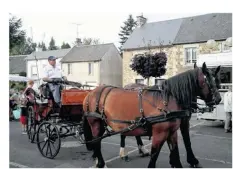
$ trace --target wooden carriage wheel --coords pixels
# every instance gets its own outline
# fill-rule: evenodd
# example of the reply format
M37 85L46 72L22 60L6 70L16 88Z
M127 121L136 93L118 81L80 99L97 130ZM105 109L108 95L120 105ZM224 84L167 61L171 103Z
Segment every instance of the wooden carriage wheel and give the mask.
M37 125L35 117L35 114L33 106L28 106L27 110L28 114L27 123L27 133L28 137L32 144L34 141L34 139L36 131Z
M46 121L47 122L43 122L39 125L36 136L37 144L37 146L41 154L45 157L51 159L55 158L56 156L59 152L61 146L61 142L60 135L59 131L55 124L51 123Z

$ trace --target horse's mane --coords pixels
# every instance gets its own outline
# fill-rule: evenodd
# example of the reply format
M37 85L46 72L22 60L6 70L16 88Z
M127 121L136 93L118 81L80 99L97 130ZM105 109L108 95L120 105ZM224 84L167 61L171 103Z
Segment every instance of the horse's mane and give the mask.
M168 96L173 96L176 100L179 105L184 108L189 108L192 103L193 99L194 99L193 95L195 94L197 87L197 83L198 69L192 69L174 76L164 81L162 85L162 90L164 90L164 94ZM157 86L154 86L150 88L153 89Z

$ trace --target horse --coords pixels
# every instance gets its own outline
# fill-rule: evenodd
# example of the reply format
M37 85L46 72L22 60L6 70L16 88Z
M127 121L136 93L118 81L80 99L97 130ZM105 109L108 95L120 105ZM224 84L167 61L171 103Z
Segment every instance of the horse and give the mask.
M146 90L134 91L130 91L112 86L99 86L89 93L85 98L83 102L83 108L84 112L83 121L83 127L86 146L87 150L92 151L95 157L97 158L96 167L102 168L106 166L101 150L101 141L103 138L111 136L115 134L120 134L128 136L152 136L151 156L148 166L150 168L154 168L161 149L165 141L167 141L170 149L170 166L180 168L182 167L179 156L177 136L177 131L180 127L182 118L186 118L190 116L190 111L193 99L199 96L209 106L220 103L221 97L219 93L213 76L204 62L201 68L197 68L183 72L166 80L163 85L163 90L154 90L154 86Z
M189 132L190 123L191 115L190 117L181 119L181 123L180 127L181 133L184 143L187 155L187 161L190 165L190 166L194 168L198 168L202 167L200 163L196 157L195 156L192 149L191 144ZM121 135L121 139L120 144L121 145L120 150L120 154L119 152L120 157L126 161L129 161L126 150L125 149L125 140L126 136L125 135ZM131 84L127 84L124 88L124 89L131 90L137 90L148 87L146 86L148 85L132 83ZM218 89L220 89L220 78L219 73L220 67L219 65L213 73L214 78L215 76L215 82ZM143 154L146 154L147 150L142 148L143 144L142 140L140 136L136 136L137 146L138 144L139 151L140 153L140 147L142 151L142 156L146 156ZM194 69L197 67L196 62L194 65ZM197 102L196 98L193 98L195 102ZM198 108L194 105L193 109L194 109Z
M128 155L126 154L128 154L125 149L125 142L126 136L121 134L120 141L120 149L119 154L120 158L128 162L129 160ZM142 140L140 136L135 136L137 145L138 145L138 151L141 156L142 157L149 156L149 152L144 146ZM124 86L124 89L127 90L137 90L142 89L147 87L147 85L138 83L140 84L130 83L132 84L128 84Z

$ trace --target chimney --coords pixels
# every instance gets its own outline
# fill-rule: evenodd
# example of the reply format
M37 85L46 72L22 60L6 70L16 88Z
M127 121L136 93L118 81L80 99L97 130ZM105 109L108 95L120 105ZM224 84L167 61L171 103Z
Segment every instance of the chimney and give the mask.
M76 44L77 46L81 46L82 44L82 42L80 38L76 38Z
M143 17L143 14L139 15L141 16L137 16L137 23L138 27L142 27L147 21L147 18Z
M42 50L42 48L36 47L36 52L41 52Z

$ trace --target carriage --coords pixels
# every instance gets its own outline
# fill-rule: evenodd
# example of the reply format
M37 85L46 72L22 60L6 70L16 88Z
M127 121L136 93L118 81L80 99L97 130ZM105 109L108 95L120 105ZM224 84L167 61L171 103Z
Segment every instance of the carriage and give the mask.
M73 136L81 142L83 142L82 124L83 108L83 100L90 91L91 86L87 85L82 85L78 83L74 82L66 81L56 79L51 82L49 82L40 86L40 95L36 94L35 91L31 90L25 92L25 95L27 95L31 92L33 92L35 97L33 103L28 100L26 105L28 117L27 124L27 134L29 139L31 143L36 143L39 150L42 155L47 158L52 159L56 157L59 152L61 145L61 139L66 137ZM57 112L57 108L52 96L52 94L48 88L48 83L59 83L62 87L61 92L61 107L59 112ZM71 85L76 87L66 89L67 85Z
M45 157L53 159L58 154L61 144L61 139L70 136L77 136L81 143L86 144L87 149L93 151L93 157L97 159L96 167L104 167L105 163L101 151L101 139L117 134L124 134L127 136L140 136L144 135L153 137L151 153L151 158L148 167L154 167L163 143L167 141L170 151L170 163L172 167L182 167L180 160L177 141L177 131L180 127L187 153L187 162L194 167L199 167L199 162L195 157L192 151L189 135L189 122L191 109L198 109L193 107L193 103L197 104L196 100L198 95L211 107L215 104L219 104L221 98L218 91L219 81L217 74L220 70L220 66L213 74L209 71L204 63L201 69L194 66L194 70L188 71L167 80L162 90L153 88L141 89L137 91L127 91L121 88L117 88L113 86L102 86L98 87L93 90L85 90L80 88L80 83L76 89L62 90L62 107L60 112L56 114L56 108L53 99L48 95L44 94L42 98L48 99L48 103L35 103L28 106L29 111L28 130L28 134L31 141L36 143L41 154Z

